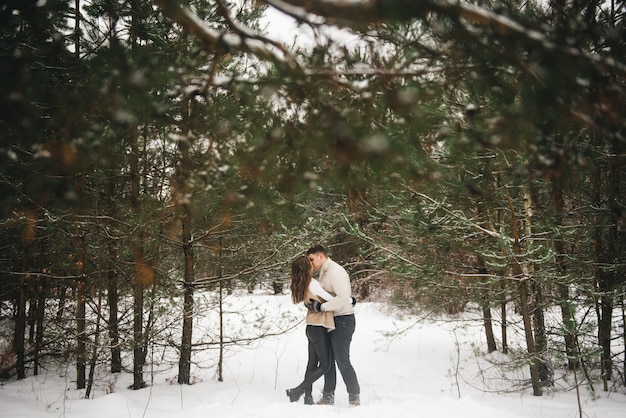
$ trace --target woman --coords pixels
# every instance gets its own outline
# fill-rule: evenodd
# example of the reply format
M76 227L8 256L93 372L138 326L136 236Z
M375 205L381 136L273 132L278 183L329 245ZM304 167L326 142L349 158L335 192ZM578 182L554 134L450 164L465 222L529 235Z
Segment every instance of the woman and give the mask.
M297 402L301 396L305 395L304 404L313 404L312 391L312 384L326 373L332 365L332 353L328 332L335 328L333 315L332 311L317 312L307 309L306 324L306 333L308 341L308 348L309 356L304 381L295 388L285 390L291 402ZM312 278L312 265L306 256L299 256L292 262L291 279L291 295L294 305L304 301L305 305L312 303L311 299L321 303L329 300L334 297L324 290L318 281Z

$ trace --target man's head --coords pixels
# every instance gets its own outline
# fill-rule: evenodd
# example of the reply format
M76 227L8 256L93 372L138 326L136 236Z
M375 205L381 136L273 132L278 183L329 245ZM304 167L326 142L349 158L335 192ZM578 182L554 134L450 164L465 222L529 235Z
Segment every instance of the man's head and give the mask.
M321 269L321 268L328 258L326 250L322 245L315 245L307 250L306 254L313 268L313 270L317 271Z

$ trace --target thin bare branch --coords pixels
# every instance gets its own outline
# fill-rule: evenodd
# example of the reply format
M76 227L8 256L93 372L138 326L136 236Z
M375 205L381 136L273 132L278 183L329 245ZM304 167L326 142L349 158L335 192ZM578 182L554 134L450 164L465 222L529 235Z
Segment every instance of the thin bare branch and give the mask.
M473 222L469 219L461 215L457 212L451 210L447 208L439 202L427 195L407 187L408 190L415 195L434 204L438 205L438 209L439 208L453 217L457 219L461 219L469 226L480 231L481 232L486 234L489 236L511 242L514 240L512 238L495 231L490 230L483 227Z

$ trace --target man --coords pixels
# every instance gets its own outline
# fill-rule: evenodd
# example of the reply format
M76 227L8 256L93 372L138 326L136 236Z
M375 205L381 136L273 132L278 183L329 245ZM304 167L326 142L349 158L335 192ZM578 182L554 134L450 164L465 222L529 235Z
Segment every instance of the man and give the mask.
M315 310L328 311L334 311L335 329L329 333L334 359L340 371L348 392L350 405L356 406L360 405L360 388L355 371L350 361L350 346L356 323L349 276L343 267L329 258L325 248L319 244L307 250L307 256L312 265L314 271L319 271L319 281L323 288L335 298L320 305L315 306ZM326 375L322 397L318 403L330 405L334 404L334 393L336 386L336 368L332 366Z

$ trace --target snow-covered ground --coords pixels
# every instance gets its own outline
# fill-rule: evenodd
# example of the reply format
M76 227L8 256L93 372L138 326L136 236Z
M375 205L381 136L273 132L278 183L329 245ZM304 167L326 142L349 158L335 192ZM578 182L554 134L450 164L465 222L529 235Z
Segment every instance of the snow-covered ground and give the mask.
M53 370L19 381L6 382L0 386L0 417L27 418L60 417L147 417L156 418L189 417L249 418L254 417L289 418L318 417L322 414L364 418L398 417L529 418L576 418L581 416L575 390L562 390L572 384L559 381L541 397L534 397L530 389L519 390L512 379L526 379L527 370L510 371L506 380L500 380L500 371L476 356L476 350L484 349L482 330L478 322L465 322L461 325L443 321L418 321L413 317L403 317L376 303L357 303L357 328L352 345L352 357L361 385L361 407L349 407L343 381L339 375L335 407L289 402L284 389L298 385L303 376L307 358L302 307L291 304L289 295L275 296L258 293L254 295L242 294L230 299L235 305L228 316L228 326L242 325L241 331L258 332L258 324L275 321L279 328L289 324L296 325L285 334L267 337L242 348L228 347L225 358L222 383L215 378L216 350L212 349L194 355L194 385L175 384L176 367L146 368L146 380L151 386L135 391L126 388L132 383L132 376L125 374L104 379L107 383L98 385L90 400L82 399L84 392L75 390L74 371L71 367L60 374ZM581 389L582 417L621 418L626 416L626 395L622 393L604 393L597 384L595 396L586 387ZM505 355L491 355L494 361L507 362ZM318 398L322 384L322 379L316 383L314 393ZM207 318L200 315L195 329L202 329L202 321ZM151 359L157 362L159 355L154 354Z

